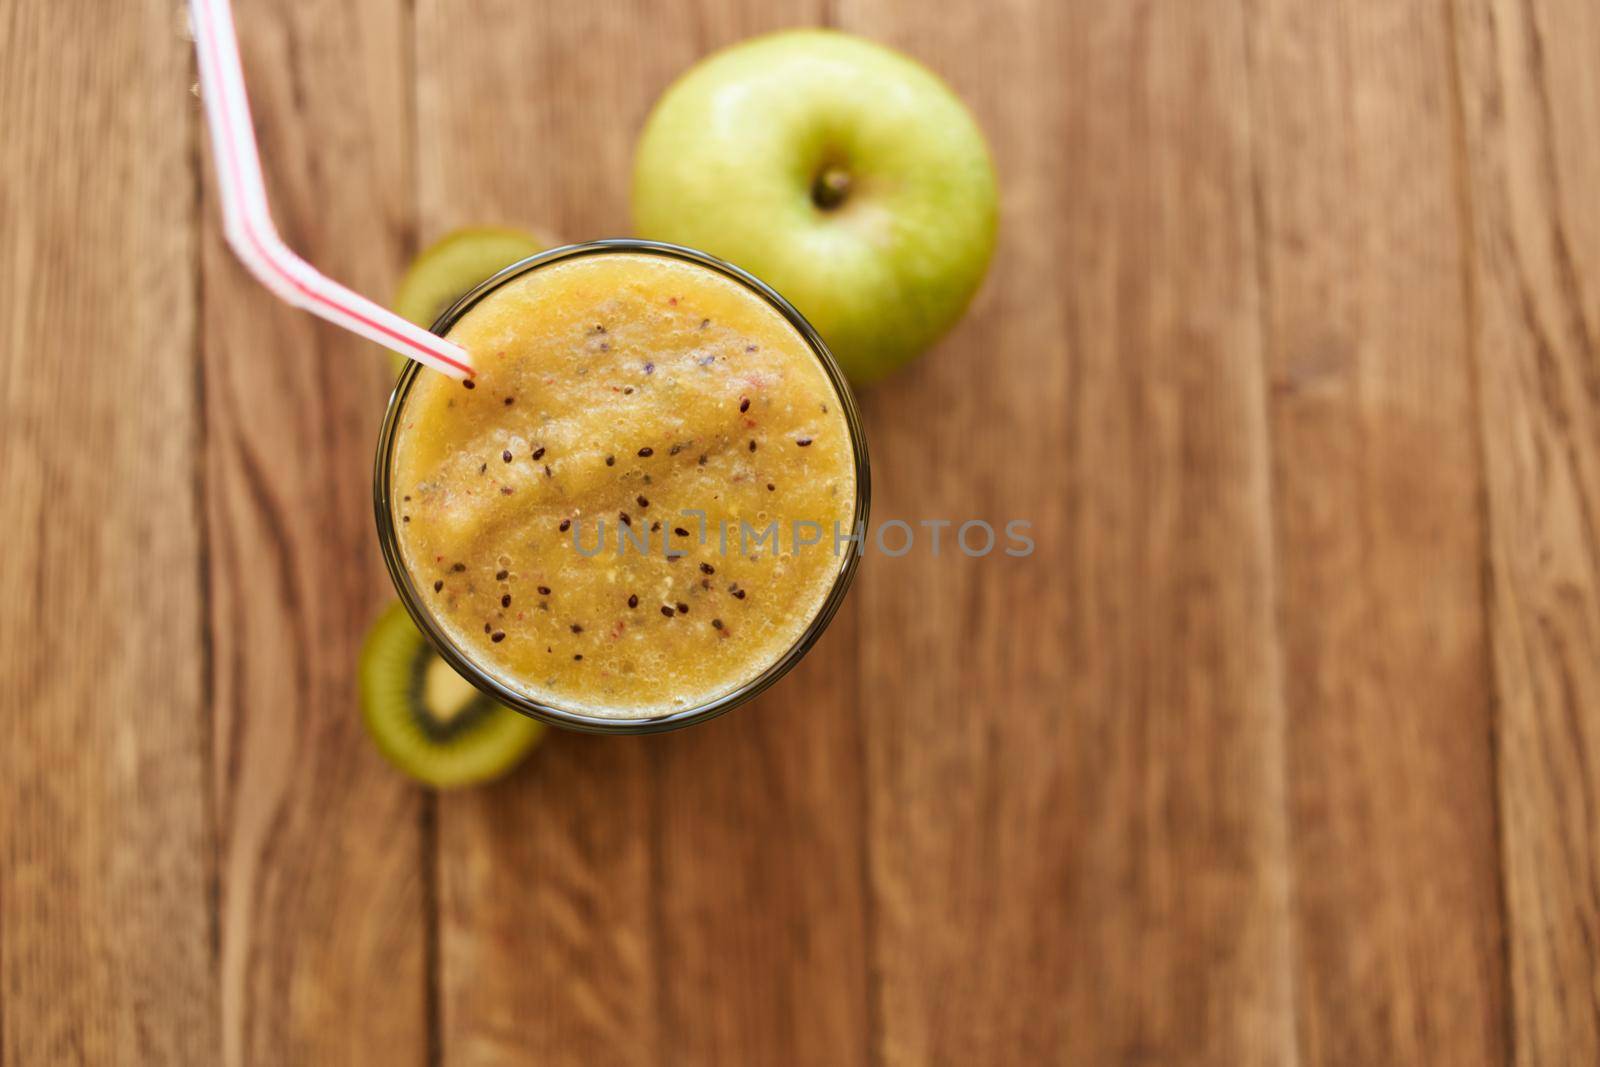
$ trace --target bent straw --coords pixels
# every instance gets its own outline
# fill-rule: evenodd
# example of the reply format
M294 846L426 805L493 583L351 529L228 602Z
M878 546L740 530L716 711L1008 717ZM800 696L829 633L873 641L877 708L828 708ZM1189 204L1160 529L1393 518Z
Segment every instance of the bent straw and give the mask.
M470 358L463 348L423 329L321 274L283 244L271 220L244 84L236 37L228 0L190 0L191 25L199 61L201 89L211 135L223 207L225 239L246 268L265 286L283 300L452 377L460 379L473 376Z

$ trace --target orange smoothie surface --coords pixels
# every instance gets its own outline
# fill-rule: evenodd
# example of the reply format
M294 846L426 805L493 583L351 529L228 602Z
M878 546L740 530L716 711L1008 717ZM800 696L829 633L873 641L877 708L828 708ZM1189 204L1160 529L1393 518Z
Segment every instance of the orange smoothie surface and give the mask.
M392 461L393 506L402 559L425 605L462 654L508 687L546 705L601 718L651 718L707 703L757 677L796 644L821 609L853 545L834 541L855 527L855 453L842 403L821 363L798 331L755 291L711 269L661 254L610 252L576 256L537 268L497 288L463 316L448 334L472 355L478 376L466 384L423 370L404 401Z

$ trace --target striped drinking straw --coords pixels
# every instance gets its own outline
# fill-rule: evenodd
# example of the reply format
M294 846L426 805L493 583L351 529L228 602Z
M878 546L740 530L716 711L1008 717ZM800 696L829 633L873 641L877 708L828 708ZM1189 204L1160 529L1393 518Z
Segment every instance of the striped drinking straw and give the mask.
M271 220L246 94L229 0L189 0L191 23L199 64L201 94L205 105L222 200L226 241L245 266L261 283L287 303L302 308L392 350L459 380L474 375L469 355L461 347L427 331L319 273L284 244Z

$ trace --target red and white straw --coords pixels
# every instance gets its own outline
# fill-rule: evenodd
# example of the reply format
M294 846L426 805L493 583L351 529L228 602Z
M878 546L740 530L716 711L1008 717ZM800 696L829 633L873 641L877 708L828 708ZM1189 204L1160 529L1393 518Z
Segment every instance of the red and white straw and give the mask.
M245 90L235 31L228 0L190 0L191 23L199 62L201 92L208 119L223 206L225 238L248 270L264 285L283 300L455 378L469 378L474 373L466 351L322 275L284 244L272 223Z

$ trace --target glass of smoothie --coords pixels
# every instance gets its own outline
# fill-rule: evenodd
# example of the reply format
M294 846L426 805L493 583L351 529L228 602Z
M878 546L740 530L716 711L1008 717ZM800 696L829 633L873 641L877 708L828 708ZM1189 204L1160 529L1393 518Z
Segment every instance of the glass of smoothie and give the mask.
M857 568L870 498L868 455L855 402L842 373L813 328L774 291L740 269L688 248L634 240L611 240L559 248L529 258L495 275L456 303L432 328L469 351L478 374L461 383L412 363L398 381L382 426L375 472L375 501L382 553L404 606L443 657L470 682L504 704L554 725L608 734L651 732L697 723L738 706L772 685L811 648L838 609Z

